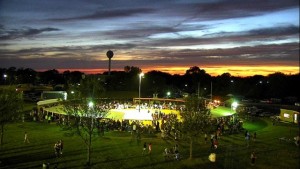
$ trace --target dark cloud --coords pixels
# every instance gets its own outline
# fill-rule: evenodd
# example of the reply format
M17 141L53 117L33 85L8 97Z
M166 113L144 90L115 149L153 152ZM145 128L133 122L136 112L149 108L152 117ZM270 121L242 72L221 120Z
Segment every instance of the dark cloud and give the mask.
M99 53L106 57L106 54L105 56L107 50L112 50L115 52L119 50L126 50L131 49L136 47L136 45L134 44L129 43L127 44L122 44L102 45L80 46L75 46L53 47L33 48L17 50L0 49L0 58L3 59L14 59L18 58L22 60L22 59L35 58L33 57L40 58L53 58L59 60L59 58L81 59L91 60L95 60L95 58L99 57L99 55L95 55L95 53ZM46 53L52 53L50 54L44 54Z
M137 8L133 9L110 9L99 11L96 12L92 14L79 16L66 18L51 18L47 20L54 21L64 21L83 20L88 20L103 19L118 18L131 16L135 15L152 13L156 10L149 8Z
M152 25L147 25L149 26L143 26L139 27L139 26L129 29L121 30L117 30L107 31L103 33L104 35L109 36L113 38L119 39L123 39L140 38L145 38L153 34L164 33L175 33L179 30L178 29L171 27L156 26Z
M0 40L7 40L14 39L25 38L32 37L34 36L45 32L60 31L60 29L56 28L52 28L50 27L38 29L26 27L19 29L5 29L4 26L1 28L0 29Z
M265 13L267 13L275 11L283 10L291 8L295 8L299 7L299 1L297 0L275 0L277 1L270 0L266 0L262 2L261 0L243 0L245 1L237 0L226 0L222 1L213 1L210 3L196 3L188 4L187 6L194 11L197 11L197 17L202 20L211 19L209 20L216 19L237 18L242 17L259 15Z
M287 43L289 44L273 45L267 45L253 46L240 47L228 49L220 49L200 50L202 49L194 50L178 50L175 52L171 50L152 50L151 52L143 53L141 54L147 56L146 60L148 60L144 62L150 62L149 64L161 65L171 63L174 65L179 65L183 64L188 65L193 65L193 63L210 64L214 64L219 65L223 64L250 65L266 65L276 63L287 63L297 65L299 58L299 43ZM153 60L154 57L161 58L158 60Z
M230 49L193 50L179 50L175 52L171 50L154 49L150 51L142 51L144 52L134 51L130 53L133 58L132 60L122 60L122 55L116 55L117 59L114 58L112 63L113 69L117 69L122 70L127 65L131 65L141 67L149 67L149 65L156 66L190 66L194 65L217 66L231 65L252 66L266 66L283 65L298 66L299 56L299 43L290 43L292 44L270 45L266 45L251 47L242 47ZM97 46L82 49L81 53L75 52L67 52L69 51L54 53L51 55L46 55L40 50L36 49L31 52L27 51L28 53L22 55L18 52L8 51L0 51L2 57L0 59L1 65L7 67L13 66L18 67L29 67L35 69L91 69L106 68L108 63L105 54L106 50L101 51L103 60L96 60L96 56L88 51L92 48L97 48Z
M291 25L289 26L275 27L269 28L257 29L249 31L249 34L251 35L255 35L272 36L281 36L292 35L299 34L299 26L295 26Z

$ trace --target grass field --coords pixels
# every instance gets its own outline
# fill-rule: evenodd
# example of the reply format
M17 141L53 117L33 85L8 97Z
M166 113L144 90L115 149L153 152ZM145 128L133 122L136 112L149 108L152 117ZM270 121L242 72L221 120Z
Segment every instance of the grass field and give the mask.
M92 164L91 168L114 169L187 169L191 168L240 169L246 168L265 169L298 169L300 161L299 156L299 148L291 141L279 141L279 138L284 137L292 139L298 132L297 125L280 123L274 126L269 119L259 118L255 118L250 121L244 120L244 128L252 133L257 132L257 142L251 141L249 147L247 147L244 138L244 132L230 135L226 134L222 135L217 149L211 151L209 143L205 144L203 136L199 137L194 145L194 159L188 160L189 149L188 145L184 139L178 140L179 150L182 155L182 160L178 161L170 160L165 160L162 154L165 147L169 148L175 145L175 141L171 138L165 140L160 137L160 133L151 135L147 134L143 134L140 143L133 139L130 133L116 131L106 132L103 137L95 135L93 141ZM6 127L4 141L0 154L0 169L37 168L42 168L42 164L46 162L50 163L50 168L54 168L54 164L58 164L58 168L66 168L76 169L85 168L86 156L86 149L81 139L77 136L68 136L65 131L54 123L50 124L38 122L11 123ZM61 139L64 141L64 152L61 158L55 158L53 146L55 142ZM152 142L152 154L142 155L142 147L144 142L148 143ZM257 153L257 159L255 167L250 165L250 154L254 149ZM213 152L217 154L217 159L214 164L208 160L208 155ZM23 143L24 131L28 131L30 143Z

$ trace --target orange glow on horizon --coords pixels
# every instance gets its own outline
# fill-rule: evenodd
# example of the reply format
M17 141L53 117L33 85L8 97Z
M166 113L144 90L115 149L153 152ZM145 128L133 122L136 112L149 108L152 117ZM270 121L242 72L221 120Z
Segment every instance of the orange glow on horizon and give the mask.
M298 74L299 72L299 67L295 66L241 66L209 66L207 67L200 67L200 69L202 69L212 76L216 76L221 75L224 73L229 73L233 76L245 77L249 76L260 75L266 76L273 73L280 72L288 75L291 74ZM185 74L188 69L193 66L187 67L180 67L176 66L172 67L167 67L160 66L156 67L140 67L144 73L155 70L167 73L174 75L175 74L181 75ZM56 69L61 73L65 71L78 71L82 72L86 74L95 74L102 73L108 71L107 69ZM122 69L112 69L112 71L124 71L123 67ZM47 71L45 70L41 70L41 69L37 71Z
M299 72L299 67L295 66L245 66L210 66L206 67L200 67L200 69L202 69L212 76L216 76L221 75L224 73L229 73L233 76L245 77L249 76L260 75L266 76L273 73L280 72L286 74L298 74ZM156 70L172 74L177 74L182 75L191 67L159 67L155 68L151 67L152 68L141 69L147 72L152 70Z

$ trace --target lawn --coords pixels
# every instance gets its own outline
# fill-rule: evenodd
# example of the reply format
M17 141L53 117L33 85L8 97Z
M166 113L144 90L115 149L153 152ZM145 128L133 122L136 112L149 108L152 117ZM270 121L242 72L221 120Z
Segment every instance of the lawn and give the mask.
M230 108L222 106L218 106L217 108L211 109L211 114L213 118L223 117L225 116L229 116L236 113L235 112L235 111Z
M165 160L162 154L165 147L170 148L175 145L175 141L171 138L165 140L160 137L160 133L151 135L143 133L141 141L132 140L131 134L127 132L112 131L108 132L102 137L95 135L93 141L92 164L91 168L116 169L178 169L199 168L238 169L242 168L271 169L298 169L300 161L299 156L299 148L291 141L279 141L279 137L294 138L298 132L298 126L291 124L278 123L274 127L269 119L256 117L250 121L244 120L244 128L252 133L257 132L257 140L249 142L251 146L247 147L244 138L244 131L232 135L226 134L222 135L217 149L211 150L209 143L205 144L203 135L199 137L194 145L194 156L193 160L188 160L188 145L184 139L178 140L179 150L182 155L182 160L178 161L170 160ZM4 144L1 149L0 156L0 168L6 169L31 168L42 168L42 164L46 162L50 163L50 168L54 168L54 164L58 164L58 168L83 168L86 161L86 149L81 139L77 136L70 136L60 127L53 123L49 124L40 122L20 122L7 125L4 135ZM60 139L64 140L64 152L61 158L55 158L53 146ZM142 147L144 142L148 143L152 142L152 154L142 155ZM257 159L255 167L250 165L250 154L254 149L257 153ZM217 154L217 161L213 163L208 160L208 155L213 152ZM23 143L24 131L28 131L30 143Z

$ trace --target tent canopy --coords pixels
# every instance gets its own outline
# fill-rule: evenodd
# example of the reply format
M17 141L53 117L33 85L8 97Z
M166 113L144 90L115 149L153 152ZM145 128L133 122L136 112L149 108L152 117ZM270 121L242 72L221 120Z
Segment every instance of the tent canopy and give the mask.
M55 103L58 103L60 101L57 99L50 99L46 100L38 101L37 104L38 106L47 105Z

